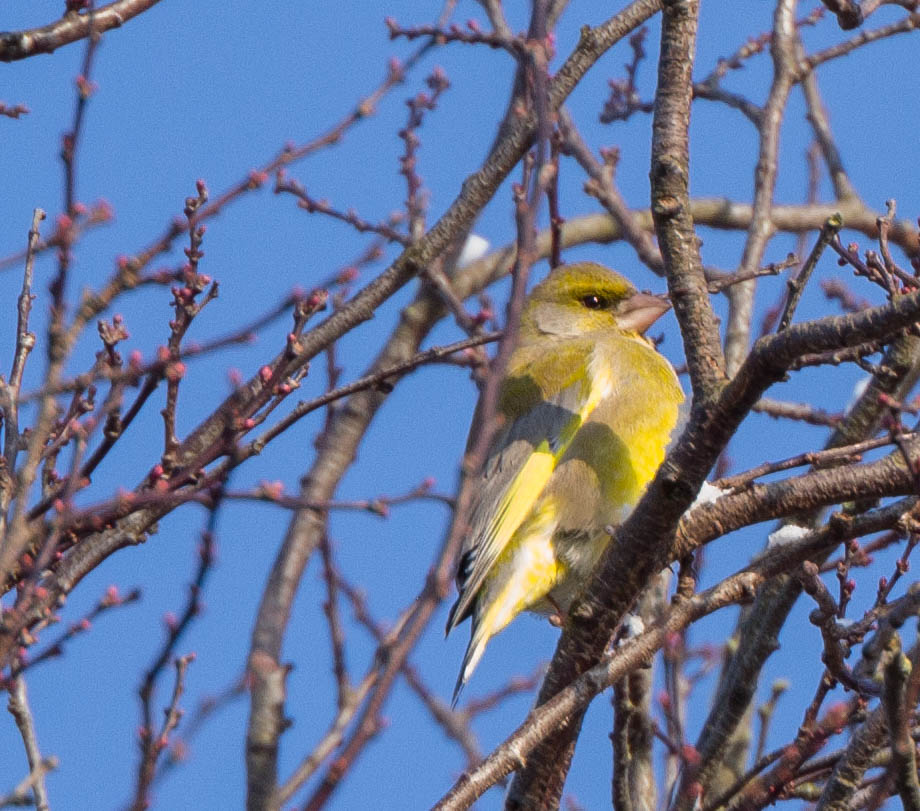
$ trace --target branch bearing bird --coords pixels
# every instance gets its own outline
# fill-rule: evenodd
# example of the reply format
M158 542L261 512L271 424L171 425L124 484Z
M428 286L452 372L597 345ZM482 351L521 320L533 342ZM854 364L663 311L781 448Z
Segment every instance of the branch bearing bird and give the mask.
M528 296L522 314L518 338L500 388L498 410L502 420L474 485L469 530L462 549L457 577L459 595L448 616L447 632L470 616L471 634L453 696L453 705L482 657L488 641L523 610L557 616L566 613L610 540L605 528L622 522L637 502L662 461L684 397L674 369L643 334L671 306L665 297L638 292L626 278L598 264L584 262L556 267Z

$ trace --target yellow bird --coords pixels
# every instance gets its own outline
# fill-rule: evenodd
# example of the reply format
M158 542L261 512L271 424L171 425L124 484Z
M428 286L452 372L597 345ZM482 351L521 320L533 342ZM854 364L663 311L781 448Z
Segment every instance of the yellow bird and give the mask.
M546 614L564 615L599 559L610 537L604 527L621 523L639 499L662 460L684 396L674 369L643 334L670 306L665 298L637 292L627 279L601 265L584 262L556 268L528 295L522 315L518 339L500 390L498 406L504 422L496 434L474 488L469 531L462 550L457 577L459 595L448 616L447 632L471 615L471 635L454 692L453 704L477 665L489 640L524 609Z

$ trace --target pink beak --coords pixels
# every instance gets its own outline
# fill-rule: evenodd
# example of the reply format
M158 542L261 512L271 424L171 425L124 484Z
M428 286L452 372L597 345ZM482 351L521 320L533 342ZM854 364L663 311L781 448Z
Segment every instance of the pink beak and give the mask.
M641 292L633 295L622 303L618 309L617 316L617 324L623 329L637 332L642 334L662 315L672 306L666 295L655 295Z

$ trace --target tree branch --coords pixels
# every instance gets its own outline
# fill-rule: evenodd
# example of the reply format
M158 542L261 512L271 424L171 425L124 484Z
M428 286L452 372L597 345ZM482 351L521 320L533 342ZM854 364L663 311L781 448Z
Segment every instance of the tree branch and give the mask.
M59 20L39 28L16 32L0 32L0 62L18 61L41 53L51 53L60 47L87 37L91 34L97 35L118 27L157 4L160 0L118 0L100 8L83 13L69 11Z

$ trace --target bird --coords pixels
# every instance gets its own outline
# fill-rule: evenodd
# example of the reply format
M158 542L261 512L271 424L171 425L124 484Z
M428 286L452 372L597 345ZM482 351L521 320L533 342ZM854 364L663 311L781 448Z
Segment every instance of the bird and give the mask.
M499 388L496 411L501 423L473 483L468 528L460 554L456 579L458 595L447 620L446 634L469 617L472 631L453 694L452 707L481 659L489 640L524 610L547 615L559 625L608 544L610 527L623 523L662 461L684 397L675 369L643 333L671 307L666 297L639 292L624 276L592 261L557 266L526 296L515 344ZM478 407L469 441L477 428Z

